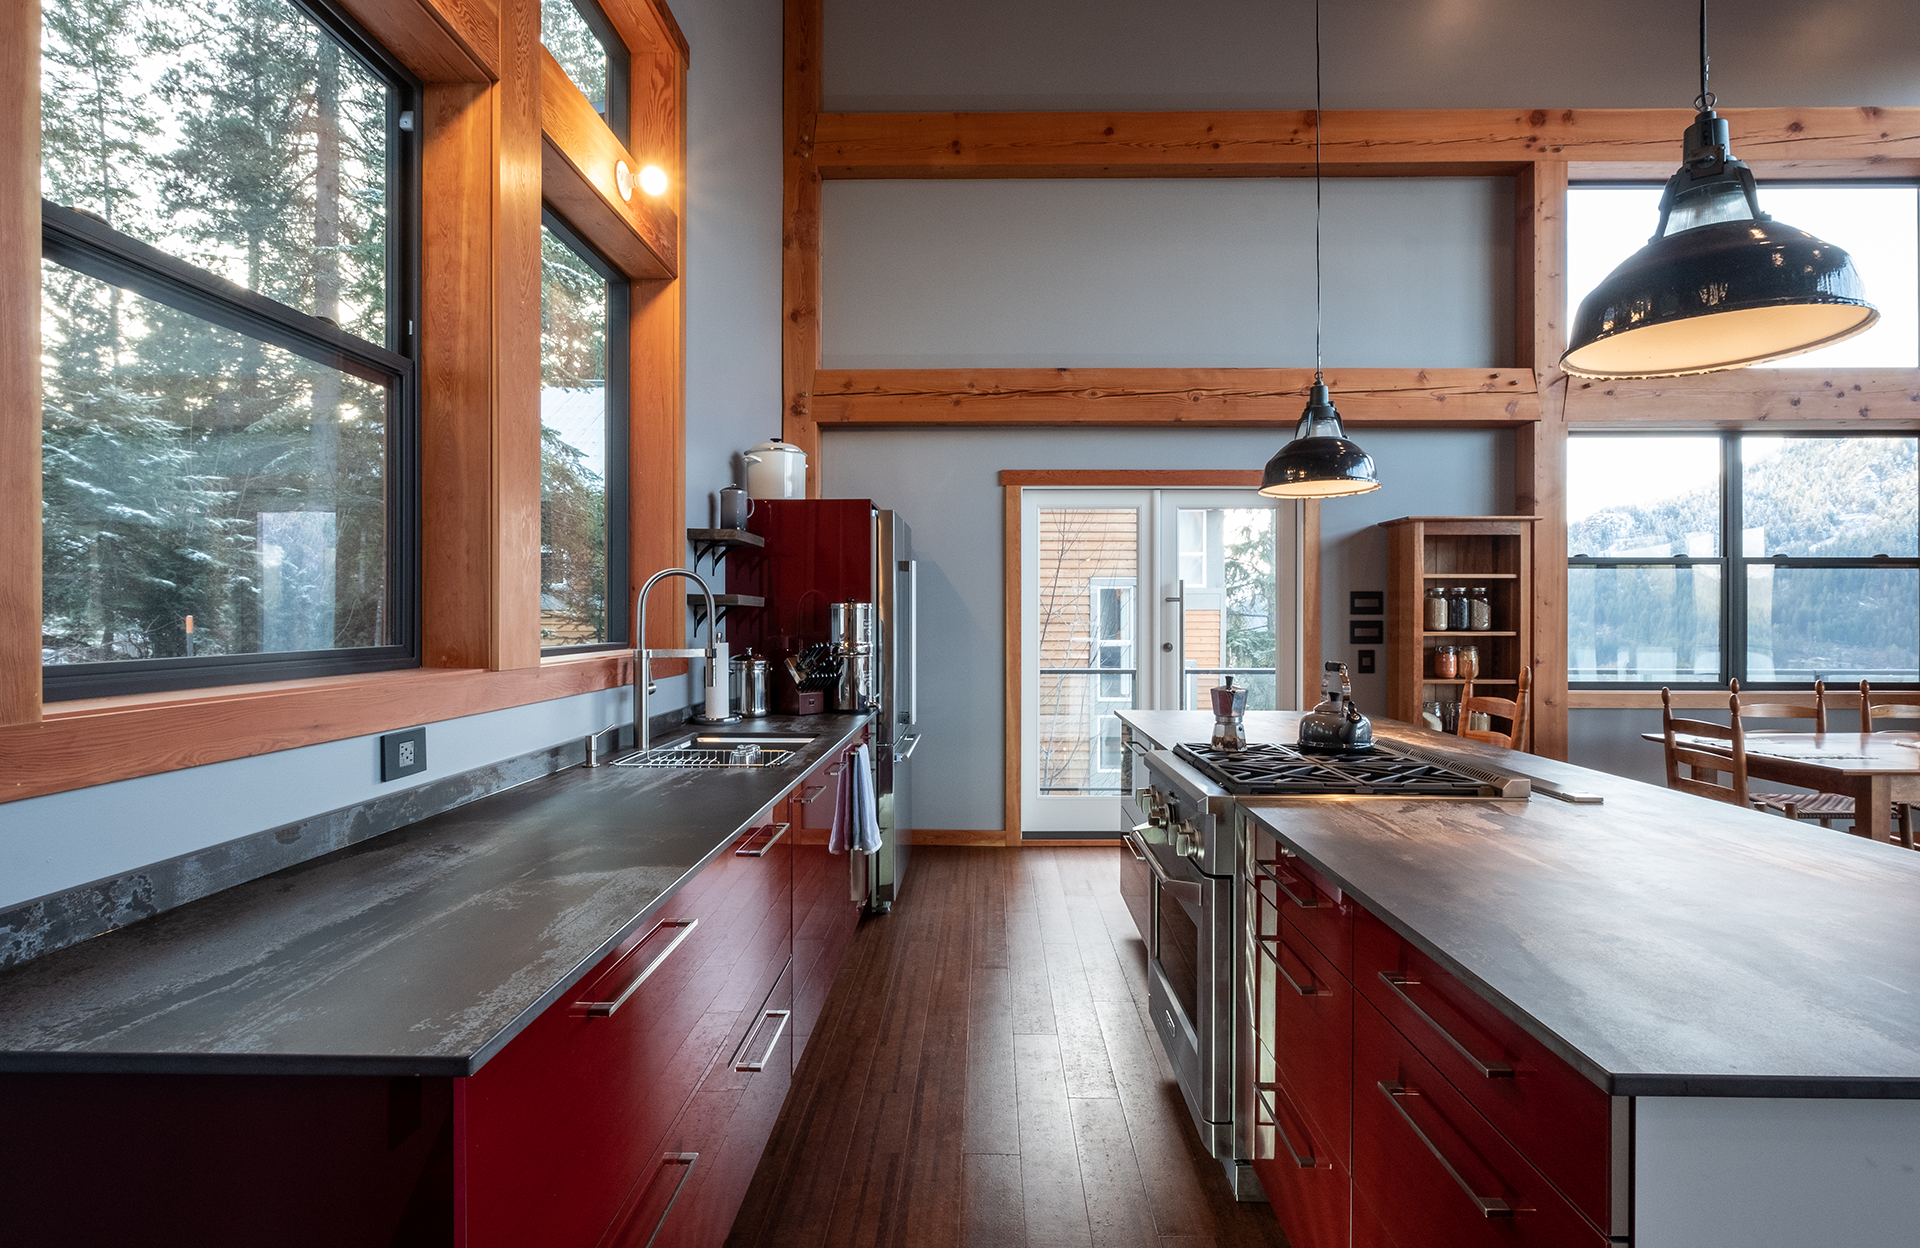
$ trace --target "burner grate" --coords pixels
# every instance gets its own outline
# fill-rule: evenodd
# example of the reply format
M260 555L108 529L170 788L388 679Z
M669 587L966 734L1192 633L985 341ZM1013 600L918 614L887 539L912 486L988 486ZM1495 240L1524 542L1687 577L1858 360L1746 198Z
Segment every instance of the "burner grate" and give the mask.
M1175 752L1230 793L1240 795L1328 794L1474 797L1495 795L1491 784L1450 768L1379 745L1372 752L1337 755L1308 755L1279 744L1251 744L1237 750L1219 749L1207 744L1191 743L1177 746Z

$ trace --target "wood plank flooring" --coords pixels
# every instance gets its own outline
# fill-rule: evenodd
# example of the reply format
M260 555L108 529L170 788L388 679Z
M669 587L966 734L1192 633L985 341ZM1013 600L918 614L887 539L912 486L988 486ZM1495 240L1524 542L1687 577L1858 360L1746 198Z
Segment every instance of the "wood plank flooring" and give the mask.
M1119 892L1120 849L922 847L894 914L863 921L729 1239L730 1248L896 1245L917 1248L1047 1246L1194 1248L1285 1244L1268 1206L1233 1202L1220 1167L1204 1154L1148 1019L1145 950Z

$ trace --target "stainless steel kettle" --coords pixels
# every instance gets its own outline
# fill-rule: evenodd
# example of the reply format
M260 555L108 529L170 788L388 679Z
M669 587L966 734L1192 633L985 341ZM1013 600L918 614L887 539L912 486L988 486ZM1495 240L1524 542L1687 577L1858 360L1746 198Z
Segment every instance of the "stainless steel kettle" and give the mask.
M1374 747L1371 721L1360 712L1352 699L1350 675L1344 663L1327 661L1324 665L1323 686L1324 700L1300 720L1297 748L1304 753L1355 753L1367 751ZM1337 673L1337 683L1332 677Z

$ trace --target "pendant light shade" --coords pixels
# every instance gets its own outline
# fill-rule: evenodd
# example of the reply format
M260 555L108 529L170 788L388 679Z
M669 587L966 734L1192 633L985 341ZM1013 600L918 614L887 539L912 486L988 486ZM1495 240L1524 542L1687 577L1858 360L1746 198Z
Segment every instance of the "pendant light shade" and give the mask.
M1360 494L1380 488L1372 458L1347 437L1326 385L1317 383L1311 387L1308 404L1296 428L1294 438L1267 462L1259 492L1272 497L1321 498Z
M1717 115L1707 80L1705 0L1701 0L1701 89L1695 121L1684 134L1684 160L1662 192L1659 223L1649 243L1619 266L1583 299L1570 328L1570 345L1560 364L1570 374L1595 378L1667 377L1734 369L1801 354L1863 333L1878 320L1847 252L1806 232L1776 222L1761 211L1752 170L1731 155L1728 123Z

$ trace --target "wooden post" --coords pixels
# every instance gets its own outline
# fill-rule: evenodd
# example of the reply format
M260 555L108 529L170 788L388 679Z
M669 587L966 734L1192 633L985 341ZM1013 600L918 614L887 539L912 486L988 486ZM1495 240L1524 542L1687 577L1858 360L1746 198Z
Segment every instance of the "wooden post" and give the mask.
M1516 347L1520 365L1534 368L1541 420L1516 429L1516 512L1542 518L1534 528L1530 651L1533 665L1532 752L1565 760L1569 738L1567 656L1567 586L1565 493L1567 380L1558 363L1565 348L1567 164L1540 160L1516 177Z
M784 31L784 178L782 375L785 406L782 421L783 437L808 453L807 497L821 496L820 434L810 406L814 374L819 365L820 251L821 179L814 158L814 131L821 104L822 0L786 0Z
M0 405L0 504L6 508L0 527L0 724L34 723L41 719L41 658L42 560L41 549L40 226L40 5L21 3L7 6L0 24L0 103L9 117L0 147L8 156L0 168Z

